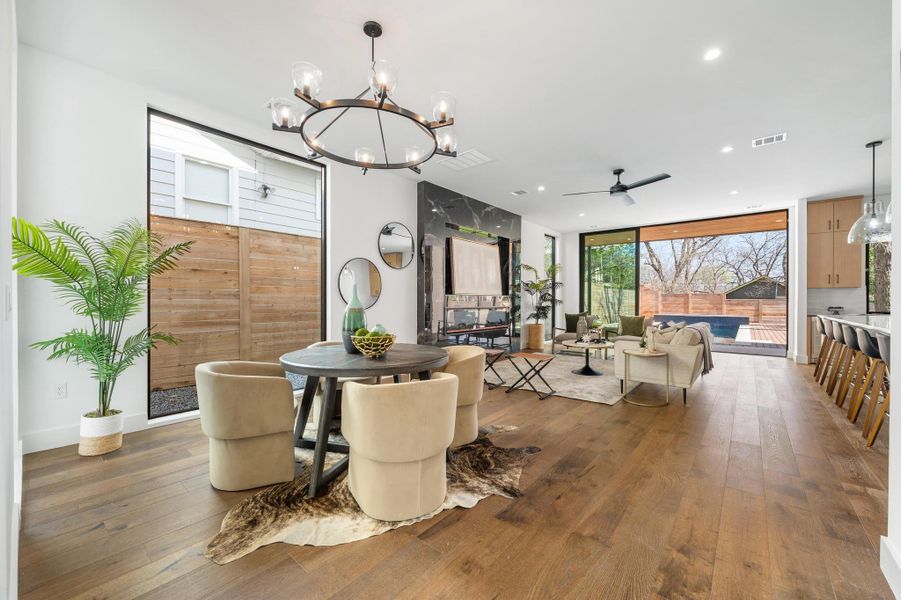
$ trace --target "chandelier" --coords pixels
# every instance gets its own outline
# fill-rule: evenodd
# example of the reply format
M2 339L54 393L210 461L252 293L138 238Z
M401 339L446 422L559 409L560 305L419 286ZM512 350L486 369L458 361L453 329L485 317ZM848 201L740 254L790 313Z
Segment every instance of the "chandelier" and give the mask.
M883 141L874 141L866 144L866 147L872 149L872 194L870 202L866 204L863 213L852 226L848 235L848 243L874 243L891 241L891 204L888 211L884 210L882 203L876 200L875 183L875 158L876 148L881 145Z
M368 77L368 86L354 98L325 100L319 100L323 74L319 68L309 62L296 62L292 68L294 95L311 107L302 113L292 101L286 98L273 98L266 105L271 111L274 130L300 134L310 158L325 157L338 162L362 168L364 173L369 169L410 169L417 173L421 172L419 166L436 154L455 158L457 141L454 125L455 98L447 92L438 92L432 96L432 120L399 105L392 98L398 83L397 68L384 59L375 60L374 40L382 35L381 24L367 20L362 30L371 40L371 62ZM352 155L349 150L334 147L324 139L324 134L351 111L359 114L355 121L356 126L377 127L378 137L372 137L377 144L355 145ZM392 121L396 133L400 127L406 130L397 138L404 138L403 153L390 154L383 121ZM369 121L365 121L367 110L376 116ZM373 150L372 145L381 146L381 151Z

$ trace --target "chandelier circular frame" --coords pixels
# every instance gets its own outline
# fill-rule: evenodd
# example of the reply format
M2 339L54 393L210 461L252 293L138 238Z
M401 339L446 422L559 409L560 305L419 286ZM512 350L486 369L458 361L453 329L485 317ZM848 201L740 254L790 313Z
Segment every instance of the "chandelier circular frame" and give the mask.
M400 106L393 101L384 89L377 96L367 87L354 98L325 100L319 101L305 94L299 89L294 88L294 95L311 107L301 115L299 125L292 127L273 124L272 129L300 134L306 146L314 153L311 158L325 157L340 163L361 168L365 171L369 169L410 169L420 174L418 166L432 158L435 154L456 158L456 151L440 149L436 130L454 125L454 118L450 117L443 121L432 121L418 113ZM335 153L317 143L329 128L348 111L357 109L375 110L378 118L384 160L379 161L365 162ZM388 152L381 120L381 113L388 113L405 118L429 137L430 147L418 159L401 162L391 162L388 157ZM311 117L318 114L338 110L338 114L311 138L306 129ZM363 31L372 41L372 61L374 62L374 42L382 33L382 28L377 22L367 21L363 27ZM362 98L368 93L372 94L374 99Z

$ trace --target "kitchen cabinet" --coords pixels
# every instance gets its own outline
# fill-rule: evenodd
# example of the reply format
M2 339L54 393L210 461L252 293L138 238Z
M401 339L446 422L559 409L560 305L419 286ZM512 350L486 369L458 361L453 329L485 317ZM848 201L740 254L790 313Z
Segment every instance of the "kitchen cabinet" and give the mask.
M862 196L856 196L808 203L808 245L807 252L808 288L857 288L862 286L863 269L861 244L848 244L847 239L848 231L854 222L860 215L862 208Z

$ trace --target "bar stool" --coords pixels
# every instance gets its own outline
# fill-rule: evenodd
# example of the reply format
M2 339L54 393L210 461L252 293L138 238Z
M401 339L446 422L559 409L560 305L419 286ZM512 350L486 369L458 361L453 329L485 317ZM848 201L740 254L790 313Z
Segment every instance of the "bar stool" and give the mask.
M850 355L849 349L844 338L844 334L841 323L832 320L832 325L835 342L839 348L836 360L833 364L826 390L827 394L831 395L835 390L839 375L843 370L845 362Z
M826 334L826 328L824 319L820 316L816 316L816 326L817 330L820 335L820 339L821 345L818 353L814 371L814 379L818 379L821 371L826 363L828 362L827 357L832 345L833 339Z
M853 379L855 389L863 379L867 357L861 351L855 329L850 325L842 324L843 339L848 347L849 364L845 370L841 380L835 400L835 403L842 408Z
M875 421L869 424L869 414L875 406L878 395L877 393L875 400L871 395L871 402L867 420L864 429L867 440L867 447L872 446L881 427L885 416L888 412L890 408L890 377L886 377L880 386L880 389L884 389L884 399L876 412ZM885 364L887 374L890 370L890 335L878 333L876 335L877 343L882 360ZM867 423L870 427L867 433Z
M824 331L829 344L829 350L818 377L818 383L823 386L828 376L831 365L840 349L841 344L837 343L835 336L835 331L833 327L833 322L829 319L823 319Z
M848 417L849 421L856 422L867 393L872 384L875 392L870 394L874 402L878 399L885 371L885 364L882 359L876 339L865 328L855 327L861 350L870 360L866 376L862 384L856 389L849 406ZM864 426L864 431L868 430Z

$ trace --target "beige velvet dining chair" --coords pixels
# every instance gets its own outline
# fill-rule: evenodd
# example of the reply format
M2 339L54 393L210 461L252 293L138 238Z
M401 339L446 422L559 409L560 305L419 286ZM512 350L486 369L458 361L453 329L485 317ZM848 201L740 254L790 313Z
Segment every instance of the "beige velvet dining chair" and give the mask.
M217 489L229 491L243 490L293 480L295 467L293 434L294 418L292 387L279 364L242 361L223 361L199 364L195 369L195 375L202 431L209 437L210 483Z
M478 404L482 399L484 388L484 376L486 353L484 349L478 346L466 345L445 347L449 357L447 365L435 371L457 375L459 379L456 407L455 426L454 436L451 447L457 447L472 442L477 438L479 422L478 417Z
M432 513L443 504L447 489L445 452L454 437L454 418L458 388L458 377L450 374L436 372L430 380L394 384L370 385L353 382L345 383L342 401L342 433L350 445L348 481L350 491L365 514L383 521L400 521Z

